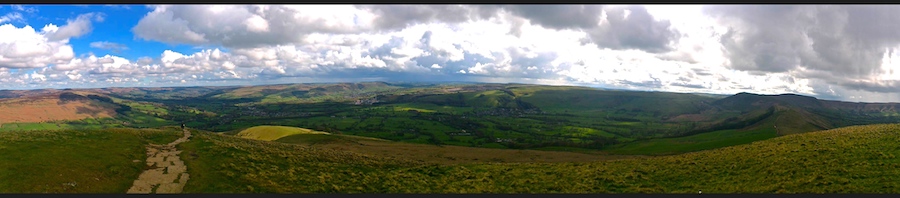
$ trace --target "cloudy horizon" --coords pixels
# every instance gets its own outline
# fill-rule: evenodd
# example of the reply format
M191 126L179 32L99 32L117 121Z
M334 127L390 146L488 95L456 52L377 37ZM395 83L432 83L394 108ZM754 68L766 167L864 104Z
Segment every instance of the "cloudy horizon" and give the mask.
M146 5L114 5L64 6L4 5L0 12L0 89L200 86L332 82L384 81L453 81L591 86L614 89L725 94L744 92L763 94L795 93L825 99L858 102L900 102L900 65L892 62L900 42L900 26L892 22L900 16L893 5L595 5Z

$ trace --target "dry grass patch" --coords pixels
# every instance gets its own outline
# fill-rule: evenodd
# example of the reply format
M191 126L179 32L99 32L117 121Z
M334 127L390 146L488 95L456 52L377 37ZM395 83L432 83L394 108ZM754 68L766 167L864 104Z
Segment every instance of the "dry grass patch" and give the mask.
M276 140L280 138L292 135L301 134L327 134L329 133L302 128L282 126L256 126L244 130L235 135L237 137L259 140L269 141Z

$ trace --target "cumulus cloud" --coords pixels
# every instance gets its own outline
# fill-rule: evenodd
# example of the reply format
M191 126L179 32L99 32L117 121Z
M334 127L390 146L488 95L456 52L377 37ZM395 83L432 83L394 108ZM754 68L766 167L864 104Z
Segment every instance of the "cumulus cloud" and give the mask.
M74 19L67 20L67 24L61 27L51 24L46 25L39 32L27 25L21 28L8 24L0 25L0 35L5 35L0 38L0 68L34 68L45 67L54 64L59 64L68 62L75 56L72 48L68 43L69 38L83 35L91 31L91 20L97 20L101 14L89 13L80 15Z
M662 5L642 6L619 5L314 5L156 5L131 29L137 38L172 44L187 44L201 51L162 50L155 56L130 59L113 55L75 57L68 40L91 32L91 23L102 21L102 14L87 14L69 20L65 26L48 25L38 31L28 26L20 28L8 23L0 28L0 67L1 86L33 86L59 83L127 86L142 85L157 86L190 84L269 83L376 80L514 82L553 84L570 84L663 91L723 93L751 92L767 94L796 93L839 99L878 101L899 97L887 93L900 92L900 64L896 50L900 41L891 19L899 17L888 8L865 6L731 6ZM128 46L98 40L89 46L102 49L123 50Z
M849 88L880 92L895 92L895 82L873 81L875 76L881 72L884 55L900 44L900 35L896 34L900 29L893 21L900 17L900 13L896 12L896 6L817 5L773 6L753 5L755 6L713 6L706 9L706 13L718 19L720 23L730 28L728 33L722 36L721 42L730 61L729 67L737 70L763 72L795 72L798 77L819 79Z
M534 24L549 28L557 29L580 28L588 29L598 26L602 17L603 6L599 5L504 5L503 9L527 19Z
M670 29L667 21L655 19L640 6L612 7L573 5L510 5L506 6L488 5L365 5L291 6L269 5L260 6L242 5L218 5L214 6L196 5L186 5L168 6L155 6L154 10L148 14L131 30L140 38L174 44L217 45L238 48L251 48L278 45L302 44L306 36L313 33L336 34L381 33L388 31L395 31L421 24L444 23L454 24L496 19L508 12L519 17L505 17L516 26L508 30L515 35L521 35L521 26L525 21L548 28L557 29L574 29L590 33L591 40L602 47L617 49L638 49L654 52L667 51L671 42L676 39L678 34ZM630 13L628 17L623 16L625 12Z
M92 20L99 21L103 21L103 15L96 13L88 13L86 14L81 14L76 18L67 20L67 24L61 27L57 27L56 25L50 24L46 26L42 30L47 38L52 41L65 40L74 37L79 37L90 32L92 29Z
M458 5L364 5L358 7L371 12L375 15L374 22L375 26L382 29L401 29L410 26L421 24L437 22L452 23L457 23L489 18L495 15L497 8L496 6L480 6Z
M625 7L616 7L605 9L605 23L601 23L598 27L589 31L590 38L593 42L602 47L606 47L614 49L638 49L650 52L666 52L672 50L671 46L679 37L678 32L670 29L670 23L665 20L658 20L648 13L644 7L640 6L629 6Z
M597 5L505 5L501 6L491 5L386 5L360 6L376 14L375 23L377 27L391 29L405 28L413 25L432 22L459 23L503 17L503 11L518 17L505 17L512 26L508 32L517 36L521 35L521 27L525 21L547 28L561 30L566 29L583 31L589 33L590 41L601 47L616 49L637 49L652 52L664 52L672 50L670 46L679 38L678 32L671 29L668 21L655 19L642 6L608 7Z
M4 35L0 40L0 67L11 68L32 68L49 66L49 64L62 63L69 60L75 56L71 46L64 41L54 41L47 38L44 32L36 32L32 27L28 26L18 28L10 24L0 25L0 35Z
M161 5L155 7L153 11L144 16L132 30L140 38L175 44L213 45L222 45L227 47L248 48L271 45L301 43L306 34L317 32L334 33L353 33L368 29L371 24L372 15L354 8L350 5L216 5L212 6L202 5Z

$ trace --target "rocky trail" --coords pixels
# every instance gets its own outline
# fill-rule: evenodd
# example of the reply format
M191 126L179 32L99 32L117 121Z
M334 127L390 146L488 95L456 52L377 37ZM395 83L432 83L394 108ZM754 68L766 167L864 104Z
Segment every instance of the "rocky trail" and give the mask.
M177 150L175 146L183 142L188 141L191 134L187 129L183 129L183 137L165 145L161 145L151 144L147 146L148 158L146 162L150 169L146 170L134 181L133 186L126 192L130 194L148 194L152 193L161 194L166 194L181 193L185 184L189 180L189 175L186 171L186 166L179 156L181 152Z

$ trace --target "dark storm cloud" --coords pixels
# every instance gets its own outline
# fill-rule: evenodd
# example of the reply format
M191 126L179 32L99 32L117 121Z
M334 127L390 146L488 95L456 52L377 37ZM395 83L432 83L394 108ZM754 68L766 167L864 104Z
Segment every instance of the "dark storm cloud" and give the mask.
M808 72L824 72L829 74L800 74L818 77L830 82L843 82L847 79L866 79L877 73L882 63L882 58L887 49L900 45L900 26L896 22L900 17L899 6L791 5L755 5L753 6L714 6L705 8L706 13L716 18L724 25L729 26L729 32L722 37L721 41L726 50L726 54L731 62L730 67L739 70L759 72L783 72L795 69L799 66L807 67ZM893 90L851 83L842 84L881 92Z

